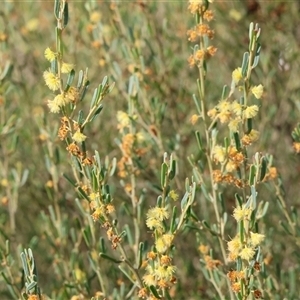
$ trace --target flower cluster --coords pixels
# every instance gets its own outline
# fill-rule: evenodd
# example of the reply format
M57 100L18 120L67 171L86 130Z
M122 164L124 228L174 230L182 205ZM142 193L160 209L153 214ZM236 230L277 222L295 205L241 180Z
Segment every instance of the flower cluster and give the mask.
M265 236L261 234L250 231L249 232L245 232L245 236L241 237L238 233L232 240L228 242L228 249L229 253L228 257L229 261L235 261L239 257L244 260L249 261L253 259L255 254L255 250L260 243L264 240ZM238 207L234 209L233 216L237 222L242 222L245 224L250 221L250 218L253 211L252 207L246 207L244 204L242 207Z
M117 127L122 134L122 141L120 145L120 148L122 152L122 156L118 163L118 167L119 171L118 173L119 177L123 178L127 177L128 173L133 172L138 176L139 171L132 168L132 156L135 155L139 157L143 156L148 150L147 148L139 147L145 140L145 136L143 132L138 132L134 134L130 132L130 128L132 120L134 120L138 117L134 115L131 119L128 114L122 111L118 111L117 114L118 125Z
M146 224L148 228L152 230L156 230L161 233L162 233L164 228L163 225L163 221L169 218L169 213L165 207L156 207L149 209L149 210L147 214Z
M239 271L233 270L228 272L227 275L229 279L231 284L231 288L235 293L239 293L241 290L241 280L244 280L245 278L245 271Z
M77 88L73 87L69 87L67 90L63 90L62 85L61 78L61 74L69 74L73 69L75 65L67 63L61 61L59 67L59 71L53 72L51 69L44 71L43 76L46 84L50 90L54 92L59 90L59 94L55 96L53 100L48 100L47 104L49 108L51 113L59 113L63 107L70 103L75 104L78 100L80 92ZM57 62L59 57L58 53L53 52L50 48L47 48L44 53L45 58L52 63Z
M205 12L207 8L206 4L204 0L189 0L189 3L188 10L193 14L199 13L200 15L203 12ZM213 3L213 0L209 0L208 2Z
M251 237L248 243L244 243L245 245L243 246L238 235L232 241L228 242L228 247L229 251L231 251L229 255L229 259L236 260L237 256L247 261L254 259L255 252L255 248L263 241L264 235L256 233L250 232ZM248 269L246 268L240 271L233 270L228 272L227 276L230 282L232 291L240 294L243 282L247 281L248 279L246 275ZM262 299L262 293L259 289L252 290L254 295L255 299ZM257 275L260 270L260 263L257 261L255 261L253 267Z
M67 145L66 149L72 156L76 158L78 163L87 170L91 167L97 170L94 157L88 157L84 146L87 136L83 133L84 127L83 122L73 120L72 116L78 102L84 96L87 82L87 74L82 72L81 85L76 87L71 85L71 80L64 89L62 83L62 74L69 74L69 78L73 76L71 73L75 65L63 62L62 53L54 52L48 47L44 53L45 58L51 63L51 69L44 71L43 76L46 84L52 92L59 92L52 100L48 100L48 106L51 113L63 113L58 131L58 136L60 140L65 141ZM78 181L78 189L81 189L80 192L85 194L85 198L89 200L89 207L85 206L86 210L91 210L91 216L94 221L99 221L103 227L107 230L108 239L111 243L114 250L121 240L114 230L109 219L108 215L113 213L115 210L114 206L109 202L104 202L101 194L98 189L94 190L90 181L86 179L85 183ZM124 152L129 154L131 146L131 137L127 134L124 138ZM126 125L123 118L122 126ZM93 108L91 106L90 117ZM84 122L86 123L91 120L88 119ZM83 170L82 175L86 177Z
M226 150L226 148L219 145L215 145L212 150L212 155L215 163L218 164L220 163L222 165L221 170L214 170L213 177L215 183L219 183L223 182L226 183L233 184L238 187L242 187L243 186L242 182L240 178L236 178L233 172L237 170L245 160L244 154L240 151L237 150L235 146L229 146Z
M176 282L176 278L174 275L176 268L172 263L172 258L168 255L164 254L162 255L152 251L147 254L147 259L143 265L145 267L146 273L143 277L143 281L147 287L153 286L161 289L170 288ZM139 293L140 298L146 292L143 288Z
M204 60L210 57L214 56L217 51L217 47L205 45L204 40L204 36L211 40L214 38L214 30L212 30L208 24L206 24L209 22L213 20L214 16L213 12L205 5L204 1L198 0L200 1L190 1L188 8L192 14L199 14L199 23L187 31L188 40L192 42L200 42L200 47L195 48L194 53L187 59L191 68L195 65L199 67L202 65ZM203 22L206 21L206 23Z
M167 207L161 207L157 206L150 209L147 214L146 224L148 228L155 231L155 251L152 251L147 254L147 261L144 262L144 266L146 271L145 275L143 277L143 281L147 287L154 286L158 288L158 290L168 288L177 281L174 275L176 268L172 263L172 258L168 254L171 247L174 239L174 235L170 233L166 233L164 222L166 220L169 218L169 213ZM143 291L142 289L139 294L140 296Z
M241 290L242 286L241 282L244 281L245 281L246 277L245 274L245 270L240 271L232 270L227 273L227 276L231 284L231 288L235 293L239 293ZM262 297L262 292L259 290L257 289L253 291L254 298L257 299L261 299ZM256 262L254 266L254 268L257 268L258 263Z
M300 142L294 142L293 145L293 147L296 153L300 153Z
M228 242L228 247L229 255L228 257L230 261L234 261L239 257L247 261L252 260L255 254L255 248L263 241L265 236L263 234L255 233L251 232L250 235L249 239L245 242L241 242L241 239L239 235L235 236L232 240Z
M229 129L233 132L238 132L240 124L244 123L246 119L250 119L255 117L258 113L259 109L257 105L245 106L239 103L235 99L233 102L229 102L226 98L226 100L221 100L217 106L210 110L207 113L210 118L214 120L218 120L222 123L228 123Z

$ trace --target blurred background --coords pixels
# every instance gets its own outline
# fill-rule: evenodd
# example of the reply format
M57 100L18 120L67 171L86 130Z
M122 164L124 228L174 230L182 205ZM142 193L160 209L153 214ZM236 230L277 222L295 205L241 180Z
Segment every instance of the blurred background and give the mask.
M77 293L67 293L63 287L73 270L59 270L61 261L73 251L69 229L77 227L76 223L81 217L74 200L76 196L68 182L60 175L70 169L64 146L56 136L60 120L57 116L48 112L47 100L53 98L41 76L50 65L43 56L47 47L55 49L55 21L52 1L2 1L0 12L0 73L6 73L0 84L0 243L2 262L2 272L6 273L8 264L17 285L21 290L22 272L19 255L23 248L31 247L34 251L39 273L39 283L45 293L54 299L69 299ZM140 189L147 188L148 192L146 208L153 205L157 196L156 186L159 182L159 173L163 152L174 153L179 163L179 169L176 189L181 193L184 187L184 179L191 174L191 168L187 162L187 157L196 151L195 129L201 130L201 124L191 125L190 118L196 112L192 96L196 91L197 70L189 68L187 60L193 45L187 41L186 31L194 24L192 15L187 11L188 1L124 1L69 1L70 19L63 38L65 50L64 58L78 70L89 68L90 89L87 99L91 98L93 91L106 75L116 83L114 91L105 99L103 112L89 129L89 152L98 149L101 157L120 158L121 154L114 140L118 137L116 111L127 109L127 94L129 78L133 73L138 74L142 93L139 104L144 121L160 133L162 143L159 147L153 145L143 159L143 164L147 167L139 178ZM259 64L253 77L253 84L265 86L263 98L259 101L260 111L254 122L254 128L260 131L261 136L256 148L259 152L273 154L273 162L281 177L288 206L299 207L300 159L293 151L291 133L300 118L300 1L265 1L253 0L229 1L215 0L211 8L216 15L211 25L215 32L213 44L219 49L208 65L207 92L209 96L209 108L214 107L220 99L224 83L230 85L232 71L241 65L243 54L248 48L248 30L250 22L259 23L262 29L261 38L262 49ZM275 288L282 300L287 290L295 289L290 299L298 299L296 285L299 280L299 259L294 254L299 251L299 243L293 242L277 224L283 217L277 204L275 194L267 184L259 193L261 198L270 202L270 209L262 227L270 228L266 248L272 252L273 262L268 268L281 285ZM190 253L194 260L187 262L177 259L179 288L187 299L215 299L211 286L206 286L198 262L196 246L188 232L177 246L179 252ZM52 183L49 144L58 154L59 160L54 163L57 167L60 206L62 214L69 223L66 227L65 240L57 240L48 228ZM116 175L111 182L117 205L125 201L119 179ZM0 279L0 299L12 299L4 279ZM229 200L228 210L233 210L234 192L225 189ZM6 239L10 240L10 256L6 256ZM165 106L164 118L155 110ZM112 287L118 284L118 276L112 278ZM78 270L83 270L84 260L79 261ZM90 297L97 291L97 287L92 285ZM113 5L118 5L118 16ZM84 105L89 106L88 100Z

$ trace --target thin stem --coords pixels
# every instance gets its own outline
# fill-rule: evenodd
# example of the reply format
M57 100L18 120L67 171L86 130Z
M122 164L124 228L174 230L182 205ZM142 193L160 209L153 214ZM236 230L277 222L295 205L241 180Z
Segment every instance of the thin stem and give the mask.
M58 180L59 182L58 175L58 169L54 162L54 153L53 144L48 138L47 143L47 148L49 155L51 163L50 173L52 178L54 194L53 200L54 208L56 215L57 221L55 225L60 237L61 237L61 213L59 205L59 193Z
M219 299L224 300L225 300L225 297L224 297L222 292L219 287L216 283L213 276L212 271L213 270L209 270L210 277L210 281L213 285L219 296Z
M277 196L279 200L281 205L282 205L284 215L286 218L290 226L292 231L292 234L295 238L296 234L296 231L295 224L291 219L289 213L288 213L286 204L279 187L278 184L274 184L276 192L276 196Z
M100 285L101 288L104 295L105 296L107 295L105 286L103 278L100 271L101 270L97 270L96 272ZM98 268L100 269L99 266Z
M207 115L205 99L205 78L204 63L204 59L202 59L199 68L199 74L200 88L199 92L201 107L202 117L204 122L206 138L206 157L209 169L210 177L210 181L212 189L212 201L215 214L217 221L218 228L220 229L220 217L217 202L217 197L216 190L214 186L213 172L212 161L210 156L211 152L210 145L210 136L209 132L212 126L208 127L207 122ZM222 254L225 264L227 264L227 260L226 253L223 243L222 238L218 237L221 249ZM203 37L200 37L200 49L204 50L205 49ZM200 25L204 21L200 15Z
M84 128L89 121L90 123L90 121L93 116L95 112L99 107L98 104L103 100L104 96L105 95L100 95L100 97L97 102L97 104L96 102L94 106L89 112L89 113L84 122L81 126L81 127L82 132Z
M213 165L211 157L211 143L210 132L213 125L208 126L207 111L206 106L205 95L206 97L205 90L205 76L206 76L204 68L204 57L198 66L199 74L198 90L199 92L200 101L202 116L205 128L206 142L206 157L208 165L210 177L210 181L212 192L212 200L213 208L215 213L217 224L219 231L218 239L220 246L222 255L225 265L227 265L227 258L224 243L222 230L221 225L221 219L218 207L218 203L216 189L213 176ZM200 36L199 46L201 50L205 51L204 37ZM226 280L230 293L230 298L233 299L235 298L231 289L229 279ZM214 281L213 284L222 300L224 297ZM199 24L203 24L203 19L201 14L200 17ZM216 121L214 119L213 123Z

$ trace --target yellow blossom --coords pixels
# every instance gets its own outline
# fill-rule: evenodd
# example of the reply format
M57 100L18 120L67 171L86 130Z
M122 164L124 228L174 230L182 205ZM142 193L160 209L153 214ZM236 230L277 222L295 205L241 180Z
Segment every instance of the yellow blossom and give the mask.
M231 9L229 12L229 18L230 16L233 20L237 22L241 20L243 16L240 11L239 11L235 9Z
M214 158L216 161L221 163L225 161L225 148L217 145L213 148L213 154Z
M154 273L157 279L160 280L162 279L165 280L169 281L171 278L173 274L176 270L176 267L171 265L169 266L163 266L161 265L156 268L155 267Z
M100 219L100 216L101 218L104 214L105 213L104 210L103 206L99 207L97 207L91 216L92 216L93 220L96 221Z
M260 99L263 93L263 87L260 83L260 85L252 87L251 91L256 98L259 99Z
M63 94L61 94L57 95L54 99L54 100L60 107L65 106L66 102L66 100Z
M235 84L239 84L237 83L243 78L242 74L242 70L240 67L236 69L232 72L232 78L235 83Z
M189 41L194 42L196 41L198 36L196 31L193 29L191 29L187 31L187 35L189 36L188 39Z
M60 85L60 81L58 77L53 74L53 73L49 71L45 71L43 74L44 79L46 84L49 88L50 90L54 91L58 90Z
M83 143L81 142L85 141L86 137L83 133L79 132L81 131L79 130L78 129L72 137L73 140L78 143Z
M196 27L197 32L199 36L202 36L207 34L210 29L208 25L206 24L198 24Z
M221 100L217 106L218 110L219 108L219 113L218 117L221 123L225 123L229 121L232 114L231 111L231 105L228 101L224 100Z
M147 258L150 260L154 260L156 258L157 254L155 252L151 251L147 253Z
M238 149L237 151L236 147L232 146L230 146L228 150L228 156L232 159L234 159L237 154L238 154Z
M94 193L94 192L90 194L89 197L91 201L97 200L95 199L97 198L99 194L98 193Z
M45 51L44 54L45 58L50 62L54 61L56 57L55 53L48 47Z
M51 113L59 113L60 111L60 107L55 100L48 100L48 103L47 104L49 108Z
M203 4L203 0L189 0L189 3L192 4L200 5Z
M210 118L214 118L217 114L217 110L214 108L212 109L210 109L207 113L207 114Z
M231 285L231 289L236 293L239 293L241 289L241 285L240 282L236 282Z
M207 53L211 56L214 56L217 51L217 48L213 46L209 46L207 49Z
M237 169L237 164L235 162L231 161L229 161L226 165L226 171L228 172L232 172Z
M258 140L260 135L259 131L252 129L248 135L252 143L253 142L254 142Z
M230 270L227 274L228 279L229 277L230 282L235 282L235 281L237 277L237 271L233 270L231 272Z
M229 262L233 262L237 260L238 256L238 253L231 252L229 253L227 258Z
M110 214L114 212L115 212L115 207L111 204L107 204L106 209L107 213Z
M151 285L155 286L156 284L156 280L154 275L150 274L147 274L143 276L143 281L147 286L151 286Z
M164 207L156 207L149 209L149 210L147 214L147 218L152 218L156 219L160 221L162 221L169 218L169 214L166 208Z
M69 74L74 67L74 64L64 63L63 63L61 68L61 72L64 73L68 74L68 72Z
M200 117L199 115L195 114L193 114L190 119L192 125L195 125L198 120Z
M103 58L99 60L98 63L101 67L104 67L106 63L105 58L104 60Z
M40 295L30 294L27 299L28 300L46 300L45 296L44 295ZM70 299L73 300L73 298Z
M165 266L169 266L171 264L172 258L170 256L166 255L162 255L160 259L160 263Z
M98 23L100 21L101 17L101 13L99 12L94 11L96 12L92 12L90 16L90 19L91 23Z
M244 112L244 117L248 119L251 118L255 117L257 114L259 109L257 105L251 105L253 106L249 106L244 110L243 114Z
M278 173L276 167L271 167L269 170L268 177L272 178L270 179L275 179L278 175Z
M232 120L228 123L228 125L229 129L233 132L237 132L239 127L240 120L238 119L234 119Z
M232 102L230 106L230 108L236 116L241 116L242 114L242 107L240 103L239 104L236 100Z
M201 4L202 6L203 1L201 0L189 0L189 4L188 9L192 12L190 13L194 14L198 11L199 11Z
M170 276L169 272L168 272L166 267L162 266L158 266L154 271L154 273L156 277L158 280L163 279L167 280L171 277Z
M162 238L158 238L155 242L155 246L157 251L159 252L157 253L164 253L168 248L168 246L167 248Z
M97 204L95 200L92 200L90 203L90 207L93 211L94 210L96 209L98 204Z
M179 197L179 195L175 192L177 191L172 190L169 192L169 196L172 200L177 201Z
M86 276L86 275L83 271L78 268L75 268L74 273L75 277L78 282L83 282L85 280Z
M300 143L298 142L294 142L293 145L293 147L296 153L300 153Z
M168 247L170 247L172 242L174 238L174 235L170 234L164 234L162 237L165 243Z
M252 143L250 138L247 134L243 136L241 140L244 146L248 146L252 144L250 143Z
M264 240L265 236L265 235L257 233L250 232L252 233L250 233L251 239L251 241L250 239L252 246L256 247L254 246L257 246Z
M189 65L191 67L193 67L195 64L195 59L193 55L190 55L188 59Z
M33 18L31 19L27 22L25 26L28 31L32 32L36 31L39 27L39 20L37 18Z
M130 119L127 113L126 113L122 111L118 111L117 114L117 119L120 126L119 127L121 128L128 127L130 123Z
M210 249L211 248L207 245L205 245L201 244L198 248L199 251L203 254L208 254L208 253Z
M146 299L148 294L148 292L146 288L141 288L138 292L137 296L142 299Z
M70 87L66 93L65 94L65 99L66 103L69 103L70 102L74 104L76 103L79 97L79 94L78 90L74 87Z
M136 136L135 134L137 142L140 143L144 142L146 138L145 133L141 132L137 132L139 133L136 133Z
M255 250L251 247L245 246L241 251L239 255L241 258L250 261L248 260L252 259L255 253Z
M228 251L231 253L235 253L236 254L238 253L242 245L240 239L239 235L238 237L237 235L236 237L227 243L228 247Z
M234 209L233 213L233 217L239 222L239 221L249 219L252 212L253 211L249 208L245 208L243 205L242 207L238 207Z
M169 249L171 245L174 238L175 237L171 234L164 234L164 235L156 240L155 245L156 248L159 253L163 253Z
M203 59L205 56L205 51L201 49L200 49L196 51L195 54L195 59L199 61Z
M156 231L162 232L163 230L163 226L162 222L154 218L148 218L146 221L146 225L149 229L153 230L152 229L158 230Z
M214 17L214 15L212 11L211 10L207 10L205 11L203 16L206 21L210 22Z
M172 274L176 272L176 267L173 265L168 265L167 268L167 273L171 274L169 275L172 276Z
M7 187L8 185L8 180L4 178L5 179L2 179L0 183L3 187Z
M217 106L220 111L220 112L225 111L229 111L231 107L231 105L228 101L224 100L221 100Z
M225 123L229 122L230 119L232 115L230 111L229 110L227 111L223 111L218 114L218 117L221 123Z
M242 271L237 272L236 275L238 279L244 279L245 277L245 271L242 270Z

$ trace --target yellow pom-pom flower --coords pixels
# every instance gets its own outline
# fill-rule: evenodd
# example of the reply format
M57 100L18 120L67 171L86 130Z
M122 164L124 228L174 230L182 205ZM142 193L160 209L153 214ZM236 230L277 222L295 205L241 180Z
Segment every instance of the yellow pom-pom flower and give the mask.
M251 105L253 106L249 106L244 110L243 114L244 112L244 117L248 119L251 118L255 117L257 114L259 110L258 106L256 105Z
M252 87L251 91L256 98L259 99L260 99L263 93L263 87L260 83L260 85Z
M45 50L44 54L45 58L50 62L54 61L56 57L56 55L49 47Z
M78 143L83 143L81 142L85 141L86 137L85 135L78 130L77 130L73 136L72 137L73 140Z
M240 67L236 69L232 72L232 78L235 83L235 84L239 84L237 83L243 78L242 74L242 70Z
M54 91L58 90L60 85L60 81L58 77L56 75L49 71L45 71L43 74L44 79L46 84L49 88L50 90Z

